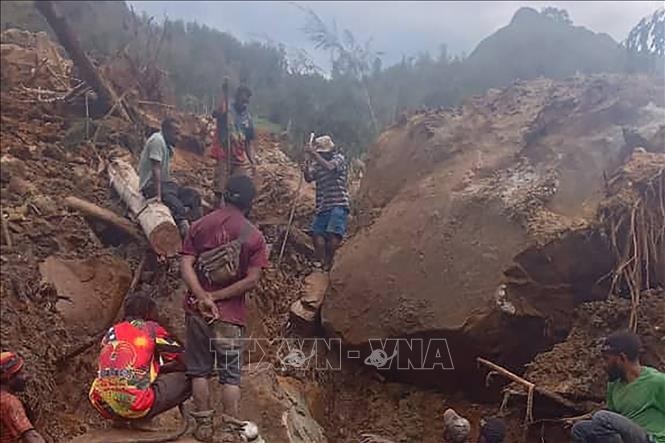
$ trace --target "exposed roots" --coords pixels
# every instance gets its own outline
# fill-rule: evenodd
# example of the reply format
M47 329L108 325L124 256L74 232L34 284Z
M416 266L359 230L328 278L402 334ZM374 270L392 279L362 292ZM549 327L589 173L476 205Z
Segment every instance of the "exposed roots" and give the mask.
M642 291L665 283L665 258L663 253L665 247L665 170L661 165L654 174L651 170L649 175L636 182L630 171L623 170L618 173L622 175L617 181L629 181L629 186L624 188L624 192L615 194L601 210L600 219L610 240L612 250L616 257L616 266L614 270L610 293L622 294L629 293L631 301L631 313L628 327L633 331L637 330L640 295Z

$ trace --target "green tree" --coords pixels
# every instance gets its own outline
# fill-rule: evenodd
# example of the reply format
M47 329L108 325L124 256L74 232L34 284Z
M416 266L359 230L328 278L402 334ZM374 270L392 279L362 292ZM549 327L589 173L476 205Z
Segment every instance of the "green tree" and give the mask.
M541 15L542 15L556 22L568 25L572 25L572 21L567 10L561 8L551 7L544 7L541 11Z

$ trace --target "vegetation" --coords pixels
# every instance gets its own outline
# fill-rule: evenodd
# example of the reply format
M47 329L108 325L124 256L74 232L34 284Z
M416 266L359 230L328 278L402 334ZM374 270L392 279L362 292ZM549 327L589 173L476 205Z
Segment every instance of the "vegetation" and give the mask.
M316 47L329 53L332 69L328 76L302 49L291 49L274 42L242 42L230 35L200 24L136 14L122 1L98 2L58 2L89 53L98 59L107 58L122 50L141 54L155 61L171 78L179 106L198 112L210 112L220 95L222 79L228 75L233 86L244 82L253 89L252 108L255 115L286 130L293 142L298 145L309 131L329 133L353 157L360 156L373 141L378 133L406 110L456 105L467 96L482 92L488 88L505 86L515 80L545 76L559 78L582 72L616 72L652 70L663 62L663 14L645 18L631 33L623 47L608 36L574 26L566 10L546 7L540 12L530 8L519 9L510 24L481 42L469 57L450 57L444 44L436 55L425 53L405 58L398 64L387 67L382 66L381 53L373 49L371 40L359 42L350 30L339 30L308 9L302 7L304 31ZM2 28L13 26L34 30L49 30L29 2L2 1Z

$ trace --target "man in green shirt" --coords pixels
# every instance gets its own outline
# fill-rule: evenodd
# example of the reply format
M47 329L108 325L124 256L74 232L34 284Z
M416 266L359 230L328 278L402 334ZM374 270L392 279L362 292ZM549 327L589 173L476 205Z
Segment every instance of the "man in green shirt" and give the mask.
M170 167L174 152L174 148L178 140L179 134L175 119L167 118L161 123L161 131L153 133L147 141L141 154L138 166L139 180L139 189L145 198L153 198L165 204L170 210L184 238L189 227L189 222L201 218L201 198L196 190L178 184L170 179Z
M612 334L605 339L602 352L609 379L607 395L607 409L594 413L592 420L579 421L572 429L572 437L575 442L584 443L665 443L665 374L653 368L642 366L639 361L639 354L641 343L637 335L628 331L620 331Z

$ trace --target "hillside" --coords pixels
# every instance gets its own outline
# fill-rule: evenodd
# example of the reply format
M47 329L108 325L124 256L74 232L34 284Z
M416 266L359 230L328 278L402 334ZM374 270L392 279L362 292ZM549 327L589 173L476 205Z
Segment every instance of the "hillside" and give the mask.
M541 76L558 79L579 73L620 72L625 68L626 58L626 51L607 34L595 33L585 28L552 19L531 8L525 7L517 11L508 26L502 28L482 41L471 54L465 63L470 82L478 91L493 87L504 86L516 79L528 80Z
M469 57L449 57L445 51L435 57L427 53L414 56L406 54L402 62L392 66L384 66L376 60L363 60L373 66L361 82L349 72L336 72L326 76L292 55L278 42L241 41L232 35L197 23L186 22L176 17L150 17L133 13L125 1L56 2L81 40L83 48L99 62L117 55L121 47L145 61L153 60L169 77L174 87L178 106L189 111L208 113L220 94L221 78L229 75L232 87L241 82L247 83L253 91L251 107L254 114L288 130L291 143L299 142L311 131L330 133L351 157L362 157L380 132L402 114L417 109L456 106L473 94L483 93L489 88L507 86L516 79L529 80L540 76L560 79L577 73L604 73L654 71L661 65L651 54L631 54L609 36L570 24L570 20L528 8L519 9L509 24L483 40ZM49 30L30 2L2 1L2 28L17 27L32 31ZM375 126L369 111L368 95L377 121ZM657 36L662 23L651 26L653 36ZM641 33L635 31L633 38L641 39ZM300 55L307 59L307 52L303 49ZM650 37L649 42L659 41L654 37Z

